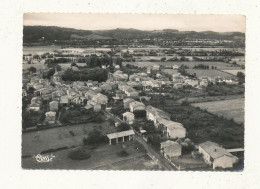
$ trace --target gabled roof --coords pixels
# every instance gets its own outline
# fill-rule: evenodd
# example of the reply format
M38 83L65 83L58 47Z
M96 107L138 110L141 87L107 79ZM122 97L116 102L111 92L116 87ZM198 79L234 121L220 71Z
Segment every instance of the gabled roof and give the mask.
M168 147L173 145L177 145L181 146L179 143L169 140L166 141L159 144L161 144L161 148L163 148Z
M214 159L216 159L223 156L235 157L225 149L221 147L216 143L210 141L206 141L208 142L201 143L199 146L204 150Z
M151 113L156 116L163 118L169 118L170 116L170 114L166 112L164 112L164 111L149 105L146 107L146 111L150 112Z
M170 130L179 129L185 129L181 123L175 122L170 120L162 119L164 118L161 118L157 119L157 120L159 124L163 124L165 126Z

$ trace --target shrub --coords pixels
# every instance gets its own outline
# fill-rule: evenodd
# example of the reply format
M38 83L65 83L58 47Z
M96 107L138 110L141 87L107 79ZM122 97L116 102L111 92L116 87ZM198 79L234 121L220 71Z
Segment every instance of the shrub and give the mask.
M124 151L126 150L122 150L119 152L117 152L117 155L121 157L125 157L129 155L128 152Z
M69 152L68 157L73 160L82 160L87 159L91 157L91 155L90 151L84 148L80 148Z

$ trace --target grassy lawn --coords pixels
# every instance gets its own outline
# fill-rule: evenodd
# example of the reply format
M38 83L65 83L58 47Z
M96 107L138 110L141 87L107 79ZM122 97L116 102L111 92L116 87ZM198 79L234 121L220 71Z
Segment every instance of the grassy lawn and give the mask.
M93 123L81 124L70 126L61 127L50 129L42 130L38 132L37 131L33 132L23 133L22 136L22 155L25 156L32 155L36 155L46 150L59 148L64 147L78 146L83 144L83 138L87 136L89 132L95 128L102 131L103 134L111 133L115 132L115 127L108 122L104 122L102 123ZM39 135L39 140L38 138Z
M200 69L186 69L187 72L192 75L195 74L196 74L197 77L218 77L216 76L224 77L228 79L236 79L236 76L230 74L219 70L205 69L206 70Z
M111 146L107 144L101 145L96 148L91 150L91 156L89 159L81 160L73 160L68 158L68 154L72 149L64 150L52 153L56 157L54 157L52 162L44 163L38 163L33 157L23 158L22 163L22 168L45 169L70 169L93 170L97 169L100 170L123 170L127 169L142 170L146 169L150 170L155 168L156 166L154 163L146 154L139 146L135 141L126 141L128 142L116 144ZM125 149L129 155L125 157L120 157L116 154L122 149L124 143L125 147L126 145ZM86 146L82 148L90 148Z
M245 99L243 98L238 98L240 99L235 99L219 101L206 102L198 103L191 104L196 107L201 107L199 108L204 109L214 114L221 116L223 116L228 119L232 119L232 118L238 123L244 123L244 116L245 112L244 111Z

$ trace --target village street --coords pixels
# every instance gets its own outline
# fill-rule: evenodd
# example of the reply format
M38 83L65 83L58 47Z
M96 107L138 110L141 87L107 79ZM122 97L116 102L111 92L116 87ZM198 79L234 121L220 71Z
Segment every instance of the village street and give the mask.
M146 149L147 153L160 167L165 169L166 170L176 170L168 161L159 155L156 151L152 149L152 147L147 144L142 137L137 134L135 136L136 141L137 141ZM117 122L123 123L122 120L121 120L112 114L106 111L104 111L106 115L113 119Z

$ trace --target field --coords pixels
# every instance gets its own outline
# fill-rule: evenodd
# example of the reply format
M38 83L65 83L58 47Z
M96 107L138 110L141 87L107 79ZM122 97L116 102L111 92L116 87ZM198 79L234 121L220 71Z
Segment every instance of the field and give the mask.
M216 66L218 69L223 70L235 70L239 68L237 67L232 67L231 64L220 62L201 61L169 61L164 62L158 61L153 62L147 61L137 61L135 62L124 62L123 65L129 64L141 67L151 67L155 65L170 66L176 65L180 67L181 65L185 65L190 67L188 68L192 68L196 65L202 64L207 65L210 67L212 66Z
M241 70L222 70L223 72L227 72L228 73L236 76L238 72L241 72L245 74L245 70L239 69Z
M26 47L27 46L23 47L23 54L25 55L30 54L34 54L32 55L36 54L40 55L45 53L53 51L62 48L59 46L38 46Z
M121 143L109 146L108 144L101 145L96 148L91 150L88 146L78 148L85 148L89 149L91 153L91 157L89 159L81 160L73 160L68 158L68 154L72 149L63 150L51 153L54 157L52 162L44 163L38 163L34 157L23 158L22 165L23 168L32 169L69 169L92 170L148 170L157 169L156 165L146 153L146 152L141 149L143 148L139 148L139 144L134 141L128 141L124 143L125 150L129 155L125 157L118 157L117 152L121 151L123 144Z
M103 123L98 123L100 124L94 123L81 124L70 126L61 127L50 129L42 130L38 132L31 132L23 133L22 136L22 155L24 156L28 156L35 155L42 152L43 151L51 149L55 149L65 147L78 146L83 144L82 140L90 131L94 128L101 129L103 133L103 134L112 133L115 131L115 127L106 122ZM74 133L74 137L72 134L70 133ZM38 138L39 135L39 140Z
M229 79L236 79L236 76L230 74L219 70L214 70L208 69L205 70L201 69L203 70L197 69L186 69L186 70L189 74L193 74L195 73L197 77L216 77L218 76L223 77Z
M192 104L193 106L198 107L199 107L217 115L222 116L228 119L234 119L235 122L240 123L244 123L244 109L245 99L243 98L239 98L241 99L235 99L219 101L205 102L200 103L196 103Z

